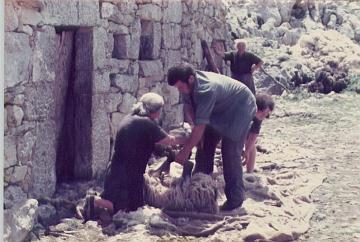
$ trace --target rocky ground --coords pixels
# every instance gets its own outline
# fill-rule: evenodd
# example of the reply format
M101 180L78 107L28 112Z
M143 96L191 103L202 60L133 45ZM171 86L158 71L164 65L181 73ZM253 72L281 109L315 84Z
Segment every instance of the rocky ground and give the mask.
M244 204L244 208L219 220L206 220L186 218L172 219L163 215L160 210L146 207L131 215L121 215L123 225L111 226L103 230L93 222L83 224L77 219L66 219L39 237L41 241L135 241L139 240L150 241L237 241L241 238L251 241L257 238L273 239L277 241L285 241L297 239L301 241L356 241L360 240L359 180L358 176L359 172L360 142L359 138L360 100L358 94L351 92L346 93L325 95L321 94L286 94L276 98L276 109L270 120L265 120L259 142L263 153L259 153L256 172L252 175L245 175L248 189L248 198ZM264 186L257 189L264 189L261 196L253 191L250 184L254 180L265 180ZM203 235L193 228L200 228L209 237L196 237Z

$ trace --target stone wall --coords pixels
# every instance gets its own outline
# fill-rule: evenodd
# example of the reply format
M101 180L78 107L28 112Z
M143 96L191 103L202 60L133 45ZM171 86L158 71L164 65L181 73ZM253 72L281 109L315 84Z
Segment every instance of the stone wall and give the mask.
M68 122L65 114L70 110L78 116L73 120L76 133L73 140L76 153L85 146L89 153L77 153L76 163L84 162L92 177L97 177L102 174L109 159L110 147L110 140L119 122L143 93L153 91L164 96L166 104L161 122L165 128L172 124L181 122L183 118L182 107L179 95L176 89L167 85L166 78L167 69L184 60L199 68L204 63L200 42L202 38L210 44L213 40L228 42L225 21L226 10L221 0L206 1L202 0L78 0L5 0L5 102L4 106L5 122L5 160L4 164L5 184L5 209L11 208L15 204L30 198L37 198L41 196L50 196L55 192L57 182L56 171L57 163L64 151L59 148L59 137L63 137L65 126ZM81 165L75 165L74 170L75 178L81 178ZM70 106L68 97L71 90L76 100ZM89 132L80 128L84 123L90 127ZM88 49L90 54L83 54L80 50ZM76 81L70 85L69 79Z

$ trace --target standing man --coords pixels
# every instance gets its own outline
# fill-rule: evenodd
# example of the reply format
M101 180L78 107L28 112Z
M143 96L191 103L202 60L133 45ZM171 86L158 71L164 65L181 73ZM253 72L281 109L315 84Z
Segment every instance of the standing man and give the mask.
M253 78L253 73L260 68L263 62L260 58L255 55L251 53L246 51L246 43L238 38L235 42L235 47L236 51L226 52L221 51L219 48L215 49L216 53L222 56L225 61L230 61L231 65L230 66L231 74L232 78L237 80L245 84L251 91L255 96L255 86Z
M208 174L212 172L213 166L213 162L216 146L221 139L222 141L222 154L225 184L225 193L227 200L221 207L221 210L232 210L241 206L245 198L245 191L242 173L241 155L251 123L256 113L256 106L255 97L247 87L241 83L226 76L210 72L196 71L191 66L181 65L169 69L168 74L168 84L177 88L181 93L185 95L184 101L189 100L188 107L192 108L186 116L194 120L194 126L189 139L187 140L182 149L176 157L176 161L182 164L188 159L193 147L197 145L203 135L203 140L202 149L198 149L195 160L196 164L194 172L202 172Z

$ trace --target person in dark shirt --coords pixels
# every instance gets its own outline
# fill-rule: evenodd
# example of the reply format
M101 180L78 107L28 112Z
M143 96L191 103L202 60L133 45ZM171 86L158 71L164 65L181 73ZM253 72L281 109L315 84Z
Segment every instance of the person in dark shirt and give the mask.
M245 84L251 91L254 95L256 94L254 81L253 78L253 74L256 70L260 68L263 62L260 58L255 55L251 53L246 51L246 45L244 41L238 39L235 42L235 47L236 51L224 52L220 48L214 49L216 53L222 56L225 61L230 61L231 77Z
M180 65L168 69L168 84L177 88L183 95L183 100L187 105L190 108L186 116L191 120L194 125L190 137L183 146L183 148L176 157L176 161L182 164L186 161L194 146L198 145L201 138L203 138L203 144L201 149L197 149L195 160L196 161L194 173L199 172L208 174L212 172L214 155L216 147L220 140L222 141L221 151L222 151L225 185L225 193L227 200L221 207L221 210L229 211L237 208L241 206L245 198L245 188L243 183L241 157L243 149L251 123L256 113L256 101L254 96L248 88L243 84L229 77L211 72L200 71L196 71L191 67L187 65Z
M273 111L275 104L271 96L266 94L257 94L256 99L257 111L248 135L247 140L245 144L244 161L244 165L246 165L247 171L249 173L253 172L255 164L256 152L256 148L255 144L258 136L260 132L262 122L265 118L269 118L272 111Z
M106 174L103 193L99 196L88 197L85 207L86 212L88 219L94 219L93 216L95 208L104 208L108 210L111 215L120 210L133 211L144 205L143 191L144 181L143 175L150 157L155 148L155 144L172 145L181 144L185 142L185 137L176 137L169 135L159 126L154 121L159 118L164 102L163 98L159 95L155 93L146 93L140 98L139 102L135 104L131 114L125 116L119 125L115 141L114 152L109 169Z

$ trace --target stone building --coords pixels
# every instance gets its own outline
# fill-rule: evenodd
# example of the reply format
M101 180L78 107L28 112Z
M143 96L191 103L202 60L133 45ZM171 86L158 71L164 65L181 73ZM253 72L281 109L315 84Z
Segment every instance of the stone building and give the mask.
M44 0L5 0L5 59L4 148L5 152L4 171L4 207L8 209L29 199L52 195L60 182L87 179L95 179L102 175L109 160L111 138L118 123L142 94L149 91L154 91L164 96L166 103L162 120L163 127L182 122L183 117L181 100L176 89L167 85L166 80L167 69L182 61L188 62L199 68L203 62L203 55L200 42L203 38L209 43L220 41L227 44L229 40L225 25L226 7L221 0Z

